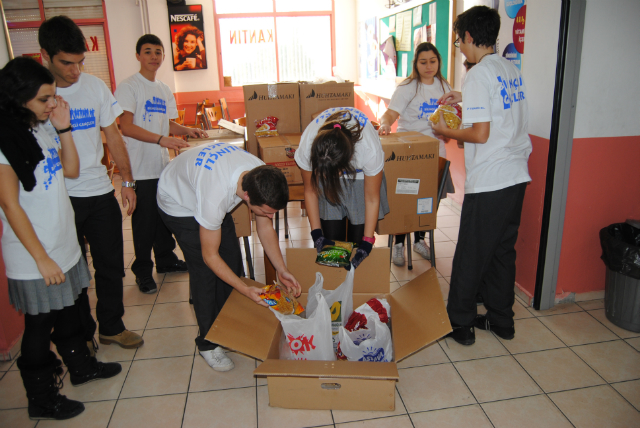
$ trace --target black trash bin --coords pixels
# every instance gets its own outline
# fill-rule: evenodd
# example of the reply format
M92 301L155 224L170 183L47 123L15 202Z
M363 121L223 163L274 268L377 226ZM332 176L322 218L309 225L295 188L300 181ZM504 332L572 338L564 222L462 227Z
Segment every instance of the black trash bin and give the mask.
M605 294L605 309L606 317L614 324L625 329L636 332L640 332L640 228L634 226L637 222L628 222L626 223L616 223L604 228L600 232L600 240L603 253L601 257L605 263L606 267Z

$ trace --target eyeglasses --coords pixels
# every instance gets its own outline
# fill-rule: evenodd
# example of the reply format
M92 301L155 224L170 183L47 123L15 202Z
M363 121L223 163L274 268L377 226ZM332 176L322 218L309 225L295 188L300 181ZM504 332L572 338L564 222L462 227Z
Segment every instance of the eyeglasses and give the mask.
M454 42L454 46L457 48L461 47L460 46L460 37L458 37Z

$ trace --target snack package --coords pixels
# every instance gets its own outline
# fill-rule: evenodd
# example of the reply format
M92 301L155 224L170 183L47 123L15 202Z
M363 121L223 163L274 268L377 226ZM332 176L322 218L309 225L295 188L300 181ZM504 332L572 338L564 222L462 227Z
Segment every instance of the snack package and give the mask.
M389 322L390 316L390 306L386 299L382 298L372 298L367 302L354 310L354 311L349 318L345 326L345 329L350 332L368 328L367 319L372 316L377 315L380 321L385 324Z
M272 309L284 315L298 315L304 311L304 307L297 301L295 297L290 294L285 287L277 284L264 286L263 291L260 296Z
M322 265L336 267L344 267L349 266L350 260L354 245L349 242L335 241L335 245L325 245L322 250L317 254L316 263Z
M461 123L462 115L461 107L457 104L447 105L443 104L438 106L438 107L434 112L429 118L429 119L433 124L437 124L440 118L440 112L442 110L445 121L447 125L450 129L458 129Z
M278 120L278 118L271 116L269 116L259 121L256 120L255 123L257 129L254 133L256 137L275 136L279 135L277 131L276 127Z
M337 347L337 358L343 360L350 359L355 356L356 348L360 347L361 343L367 340L374 340L378 344L383 344L383 358L385 354L392 359L390 336L387 344L386 332L382 333L382 327L377 324L381 324L388 328L387 325L390 319L390 306L386 299L382 298L373 298L353 311L343 328L340 329L339 340ZM368 342L362 346L361 352L364 352L372 343ZM349 338L349 344L341 344L346 334ZM352 351L349 356L344 353L345 347Z

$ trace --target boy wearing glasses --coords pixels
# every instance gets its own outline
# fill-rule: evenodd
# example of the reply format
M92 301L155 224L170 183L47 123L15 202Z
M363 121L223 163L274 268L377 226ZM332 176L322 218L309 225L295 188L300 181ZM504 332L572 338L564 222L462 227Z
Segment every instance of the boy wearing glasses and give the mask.
M497 55L493 51L500 27L500 18L497 10L477 5L458 16L453 27L459 37L456 44L469 62L477 64L467 73L461 92L449 92L440 99L446 103L463 102L462 129L452 130L447 127L443 118L432 128L439 134L464 142L466 176L464 204L462 210L458 243L454 257L447 309L453 329L449 336L462 345L472 345L475 341L474 327L493 332L503 339L510 340L515 334L513 315L516 252L515 248L526 185L531 179L528 172L528 158L533 148L527 131L528 125L527 93L520 71L509 61ZM482 296L487 311L487 315L476 315L476 292Z

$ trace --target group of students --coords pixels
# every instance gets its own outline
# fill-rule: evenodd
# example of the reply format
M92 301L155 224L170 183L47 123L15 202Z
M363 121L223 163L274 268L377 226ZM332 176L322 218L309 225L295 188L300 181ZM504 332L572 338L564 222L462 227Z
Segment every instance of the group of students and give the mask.
M155 35L144 35L135 48L141 71L120 84L114 98L101 81L79 71L84 55L84 37L70 19L58 16L42 23L40 41L49 70L28 58L13 59L0 72L0 126L5 136L0 145L0 205L4 231L2 239L11 303L25 314L25 330L18 364L29 400L29 417L66 419L83 412L84 406L59 394L61 363L49 347L53 341L68 370L73 386L117 375L121 370L119 363L101 363L95 359L94 325L86 293L90 276L83 253L85 236L90 245L95 271L100 343L132 347L142 346L142 339L122 325L122 217L104 168L97 166L102 156L98 125L105 133L108 145L123 176L122 200L132 218L136 260L132 267L141 292L155 292L150 254L153 247L158 272L187 270L199 332L195 342L201 355L214 370L229 371L235 366L219 346L204 339L233 288L263 307L259 289L244 284L242 257L230 211L243 202L255 213L257 234L282 283L297 297L301 286L285 265L272 222L273 215L288 204L289 192L283 173L242 149L217 141L189 150L169 163L167 148L184 148L184 141L167 135L206 136L202 131L176 125L177 110L171 92L154 77L164 58L164 45ZM462 92L454 92L440 73L441 58L435 46L425 42L417 47L411 77L398 87L377 132L365 114L354 108L334 108L321 113L304 131L294 158L301 170L312 239L317 250L337 239L358 243L350 268L356 269L372 251L376 222L389 212L380 134L389 133L392 123L399 118L399 130L414 130L441 139L440 156L450 138L465 146L466 179L459 238L455 254L447 309L453 328L451 338L467 346L475 342L474 327L491 330L504 339L514 338L513 315L516 240L526 183L530 180L526 163L532 147L527 134L526 90L516 66L492 53L501 23L497 11L477 6L458 16L454 26L462 53L475 67L467 73ZM434 126L426 119L440 103L463 102L463 129L450 130L442 119ZM476 295L482 295L488 313L476 318ZM187 265L175 257L173 235L182 249ZM119 115L126 148L114 122ZM83 135L93 122L92 137ZM83 47L68 44L76 37ZM100 100L93 108L88 102L91 98Z

